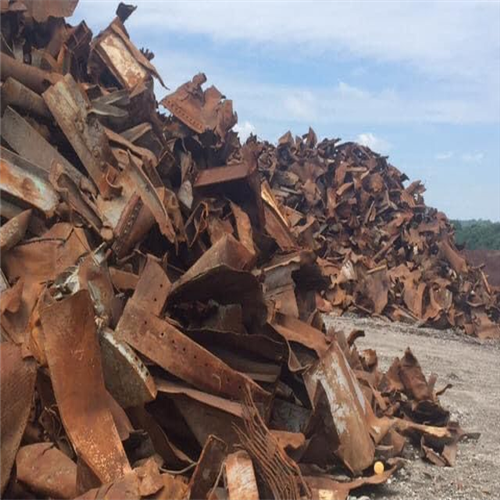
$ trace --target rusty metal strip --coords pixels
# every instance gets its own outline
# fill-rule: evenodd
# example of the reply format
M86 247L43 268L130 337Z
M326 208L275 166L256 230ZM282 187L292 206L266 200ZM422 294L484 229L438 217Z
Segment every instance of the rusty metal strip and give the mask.
M269 399L269 393L262 389L247 377L233 370L215 356L192 340L166 321L161 319L142 307L137 306L133 301L129 301L116 329L119 338L123 340L163 368L174 375L200 389L210 393L237 399L242 399L245 383L250 385L252 393L256 400L265 401Z
M190 481L189 485L190 489L188 499L193 500L210 499L209 495L212 489L216 486L223 463L226 456L227 445L221 440L214 435L210 435L205 444Z
M13 106L45 118L51 118L50 112L41 96L13 78L8 77L1 87L2 106Z
M45 178L45 173L39 168L11 152L1 148L0 169L0 190L14 197L43 212L49 217L53 215L56 210L59 203L59 199L57 194L51 185Z
M270 324L279 334L289 342L295 342L300 344L309 349L314 350L319 357L324 356L329 346L329 342L328 339L324 333L292 316L276 313L274 319Z
M85 177L63 156L36 130L20 115L8 106L2 118L2 137L10 146L15 151L23 158L17 161L25 168L24 165L33 164L40 170L44 170L47 179L52 167L53 160L63 166L65 173L70 176L75 183L83 189L92 192L95 190L91 182ZM8 157L14 154L2 147L2 158Z
M127 172L129 173L143 202L150 210L159 226L161 233L173 244L176 238L173 226L167 211L157 191L142 169L141 166L132 154L128 152L129 163Z
M5 252L14 246L23 239L27 229L32 212L31 210L27 210L14 217L0 227L0 251Z
M202 404L221 410L238 418L243 418L243 408L241 403L222 398L190 387L186 385L161 379L156 379L156 385L159 392L173 396L186 396Z
M27 423L31 408L35 385L36 371L34 360L30 359L23 359L21 347L10 343L2 342L0 346L0 403L0 443L1 447L0 472L0 492L3 492L9 480L12 467Z
M251 254L256 254L256 250L253 241L253 234L251 222L248 214L237 205L231 202L230 205L235 219L238 236L240 241L247 249Z
M241 162L241 163L219 167L215 167L200 171L193 186L196 189L204 188L215 185L243 180L250 176L253 171L250 164L246 162Z
M44 71L34 66L22 63L5 53L2 53L2 57L0 59L0 71L3 80L11 77L23 84L36 93L41 93L46 90L49 86L58 82L63 76L57 73Z
M103 218L98 209L89 197L85 196L80 187L74 181L71 177L67 175L62 165L54 161L49 176L49 180L54 188L64 201L82 217L88 225L94 229L99 234L103 225Z
M111 151L104 130L97 117L88 115L90 103L69 73L61 80L43 93L43 97L52 114L59 125L101 193L105 197L109 196L109 186L106 177L108 162L111 158Z
M175 282L172 292L181 288L183 284L197 277L216 266L224 265L234 269L240 270L249 268L253 260L253 256L249 253L247 249L231 235L224 235L187 270L180 279Z
M103 483L118 479L131 470L108 406L101 364L99 347L94 320L94 312L89 294L85 289L71 296L42 309L40 315L43 332L45 349L55 396L64 427L77 453L99 479Z
M238 451L227 456L225 463L224 474L225 482L228 496L228 500L259 500L260 496L259 493L252 461L247 452L243 451Z
M137 283L132 299L135 304L146 309L154 315L159 316L163 310L172 285L165 272L158 262L156 262L154 257L148 255L146 264Z

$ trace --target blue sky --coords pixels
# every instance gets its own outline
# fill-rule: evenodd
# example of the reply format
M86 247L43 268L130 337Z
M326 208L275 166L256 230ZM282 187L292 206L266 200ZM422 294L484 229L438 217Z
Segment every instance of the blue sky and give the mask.
M361 142L390 157L390 161L413 180L421 179L427 187L426 202L445 212L451 218L478 218L500 220L500 1L339 1L188 1L180 2L136 0L138 8L125 24L136 46L150 48L157 55L153 61L168 87L172 90L201 70L233 102L239 118L240 134L256 133L259 137L274 141L288 130L303 135L310 124L320 137L334 137ZM118 2L106 0L81 0L70 23L84 19L95 34L112 20ZM157 96L160 100L168 91L157 85Z

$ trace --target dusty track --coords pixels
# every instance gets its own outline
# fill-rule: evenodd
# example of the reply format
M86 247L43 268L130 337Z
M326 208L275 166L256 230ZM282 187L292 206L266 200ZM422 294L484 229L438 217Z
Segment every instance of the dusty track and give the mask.
M456 466L452 468L440 468L426 463L416 457L416 451L411 450L409 463L389 484L379 489L363 492L372 499L384 500L433 499L437 500L474 499L500 499L500 343L480 344L475 340L453 332L411 327L402 324L370 319L343 317L327 319L328 323L348 333L354 328L365 329L366 337L357 341L358 349L371 347L376 348L382 369L387 368L395 356L401 356L406 347L410 347L419 360L426 375L434 371L438 376L437 388L449 383L454 385L441 398L442 404L451 411L452 417L458 419L465 430L482 432L478 441L471 440L460 443Z

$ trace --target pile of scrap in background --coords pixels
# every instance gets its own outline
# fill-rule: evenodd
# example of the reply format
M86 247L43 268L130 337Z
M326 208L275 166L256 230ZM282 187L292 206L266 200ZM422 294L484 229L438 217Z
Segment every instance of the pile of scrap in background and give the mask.
M287 134L276 148L251 137L243 147L233 129L237 119L231 104L214 86L204 90L205 76L199 74L160 102L172 115L160 115L153 91L153 77L162 82L151 62L153 55L134 46L123 24L134 8L120 3L111 25L95 38L84 22L72 28L64 22L77 3L19 0L1 2L2 71L1 225L1 490L10 498L346 498L350 489L386 481L398 465L407 437L419 446L425 458L439 465L452 465L462 431L439 404L434 377L427 380L410 351L382 374L374 350L358 352L353 344L360 331L349 335L325 330L320 312L350 309L440 325L455 324L482 337L498 336L498 292L456 252L447 218L423 206L420 184L402 187L403 175L367 148L325 140L318 145L313 132L298 140Z

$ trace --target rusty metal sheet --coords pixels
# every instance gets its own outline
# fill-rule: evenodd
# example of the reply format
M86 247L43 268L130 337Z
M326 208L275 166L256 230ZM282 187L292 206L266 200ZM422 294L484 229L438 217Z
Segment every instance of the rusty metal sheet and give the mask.
M119 258L124 257L150 230L154 224L155 220L150 210L146 207L138 194L134 193L129 198L123 197L112 199L100 209L114 225L114 230L115 240L113 244L113 250ZM117 203L119 199L122 203L121 204Z
M0 312L2 315L6 312L15 313L19 310L22 300L22 293L24 285L24 279L20 278L11 288L5 279L5 288L1 292L0 298L1 298L0 308Z
M19 279L24 279L21 303L19 308L13 316L7 318L7 314L2 317L2 326L8 332L11 339L17 342L25 341L29 319L35 305L47 281L53 280L68 267L74 265L79 258L90 250L88 242L83 231L78 228L73 228L69 223L58 223L45 233L43 237L31 239L19 244L2 255L3 270L11 283ZM7 319L9 324L4 324Z
M176 239L175 231L167 211L157 191L142 169L140 164L136 160L129 152L128 155L129 159L128 168L128 173L135 184L137 191L145 205L149 208L159 226L161 233L173 244Z
M50 217L55 213L59 203L59 197L51 185L45 178L44 172L40 169L10 152L6 154L6 150L2 149L2 156L0 159L0 190L4 193L24 202L29 205L40 210Z
M256 254L256 250L253 241L253 232L252 228L251 221L247 213L243 210L236 204L231 202L230 206L234 216L236 223L237 232L239 241L244 245L251 254Z
M227 456L224 469L224 478L228 496L228 500L258 500L260 497L252 461L247 452L243 451L238 451Z
M39 2L36 0L23 0L23 3L27 9L25 14L33 18L36 22L41 23L47 21L49 17L60 18L71 17L78 3L78 0L44 0L44 2Z
M100 334L99 338L101 349L102 362L104 377L106 387L117 401L124 409L133 406L139 406L155 399L157 392L155 382L148 369L133 350L128 345L117 340L113 331L109 329L104 329Z
M187 385L160 379L156 379L157 388L159 392L172 396L181 395L186 396L200 403L220 410L239 418L243 418L243 408L241 403L209 394L205 392L192 388Z
M43 171L39 174L47 180L54 161L63 166L65 172L78 186L90 192L96 191L91 182L87 179L36 130L22 117L15 111L8 106L2 118L2 138L21 156L13 155L13 153L2 147L1 152L2 158L6 158L28 171L39 170ZM36 166L32 168L31 164Z
M87 98L82 92L73 78L68 74L61 80L43 93L43 97L48 107L92 179L104 197L109 197L110 189L109 182L106 177L111 155L110 147L102 126L96 117L88 114L90 103Z
M232 101L228 100L223 100L222 94L213 86L204 91L202 89L202 84L206 82L206 76L201 72L190 81L182 85L173 93L166 96L160 103L172 112L176 117L193 130L200 134L204 132L208 129L214 130L220 137L224 138L229 130L237 123L237 115L233 112Z
M262 389L247 377L233 370L215 356L185 335L168 322L159 318L145 309L129 301L116 329L119 339L123 340L167 371L198 388L211 393L232 398L241 399L245 386L249 385L256 400L264 401L269 399L269 393Z
M104 64L124 87L130 90L134 89L138 85L142 83L152 74L164 86L163 82L155 67L151 63L142 52L138 50L130 40L126 33L118 24L113 22L92 44L94 50L102 60Z
M215 167L200 171L193 186L196 189L206 188L210 186L244 180L254 172L255 167L252 168L252 164L245 162L241 162L241 163L219 167Z
M92 302L87 291L83 290L71 296L42 309L40 314L43 331L45 348L53 387L64 427L75 449L96 476L104 483L118 479L131 470L107 404Z
M296 273L300 268L300 256L291 254L294 256L288 259L284 262L280 262L266 266L262 270L264 277L264 287L266 300L272 301L276 310L288 315L298 318L299 312L295 292L296 285L292 275Z
M158 262L152 256L148 255L146 263L138 281L132 298L135 304L146 309L151 313L157 316L160 316L165 306L166 301L172 285L165 272Z
M41 96L13 78L8 77L2 85L0 90L2 101L2 106L13 106L42 117L46 118L50 118L51 116L50 112Z
M35 385L36 373L36 367L33 359L23 359L20 347L10 343L2 342L0 346L0 396L1 402L0 409L1 461L1 475L0 491L3 492L9 480L12 467L27 423L31 408Z
M69 175L65 171L64 166L54 161L49 176L50 181L55 190L66 203L81 216L88 226L93 228L95 231L106 239L110 239L112 233L111 229L103 230L103 218L98 209L89 196L85 194Z
M294 342L299 343L305 347L314 350L320 358L324 356L329 347L329 340L324 333L297 319L292 316L276 313L271 325L275 330L289 342Z
M241 270L249 268L253 260L253 257L244 246L240 243L231 235L225 235L196 261L183 275L175 284L172 293L183 286L183 284L197 277L216 266L224 265L237 270Z
M5 252L14 246L23 239L27 229L32 212L32 210L26 210L11 219L0 227L0 251Z
M215 436L212 435L208 437L192 476L189 485L189 500L209 499L211 491L217 484L226 454L227 446L224 442Z
M338 456L353 473L359 473L373 463L375 448L370 436L366 415L365 405L368 404L352 371L343 353L336 342L334 341L321 359L312 367L304 373L304 382L312 404L315 405L322 389L329 405L331 423L339 442L338 448L334 450ZM336 447L334 442L331 447Z
M30 490L39 495L53 498L70 499L75 497L77 493L76 486L77 465L66 455L56 448L53 443L35 443L20 448L16 458L16 464L17 480L29 487Z
M135 290L139 279L139 276L131 272L125 271L116 267L110 267L109 269L112 282L114 286L117 290L122 291Z

